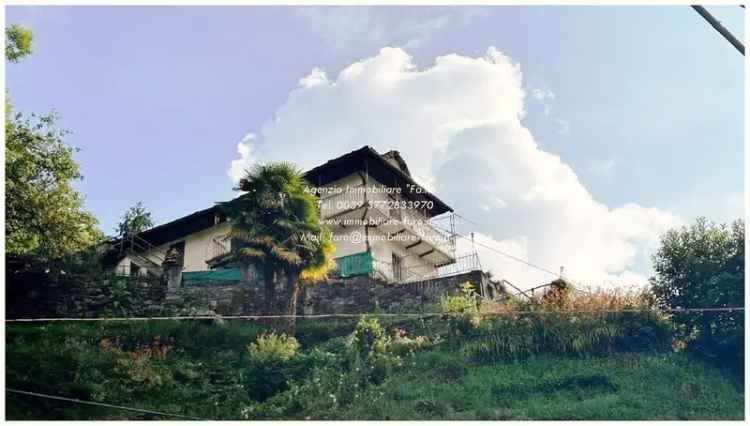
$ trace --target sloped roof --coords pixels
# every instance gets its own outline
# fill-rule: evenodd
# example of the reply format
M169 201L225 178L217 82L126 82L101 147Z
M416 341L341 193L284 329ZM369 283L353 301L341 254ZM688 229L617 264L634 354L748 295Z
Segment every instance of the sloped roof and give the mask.
M411 177L411 174L406 163L397 150L391 150L382 155L382 157L391 163L395 165L402 171L406 174Z
M428 212L428 216L435 216L446 212L453 211L447 204L415 182L411 176L404 160L397 151L390 151L382 156L375 150L367 145L359 149L331 160L304 173L305 179L313 185L321 186L340 179L358 171L365 171L381 183L393 187L400 187L404 196L415 201L433 201L433 208ZM183 236L197 232L215 225L215 214L221 214L219 207L215 205L152 228L142 232L138 235L156 247L179 239ZM416 192L410 190L410 185L421 190ZM118 238L113 243L119 242ZM395 164L388 160L393 160Z
M406 172L389 161L368 145L359 149L331 160L305 173L304 177L313 185L322 186L350 175L359 171L364 171L381 183L391 187L398 187L402 189L402 195L409 199L416 201L428 200L433 202L433 207L427 214L432 217L446 212L450 212L454 210L437 197L413 180L408 171L406 164L397 152L389 151L391 158L398 158L404 165ZM415 187L419 191L412 191Z

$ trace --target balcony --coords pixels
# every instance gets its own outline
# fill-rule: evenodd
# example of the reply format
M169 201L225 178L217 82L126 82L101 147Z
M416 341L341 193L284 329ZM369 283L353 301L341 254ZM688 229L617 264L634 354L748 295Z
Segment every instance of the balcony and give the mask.
M230 241L227 237L227 235L219 235L211 238L208 242L204 258L207 264L211 269L224 261L230 253L231 249L231 245Z
M438 267L427 265L404 267L398 266L398 272L394 268L393 263L382 259L377 259L367 252L361 252L354 254L340 257L335 259L336 267L331 275L341 278L347 278L357 276L364 276L386 278L389 282L408 283L446 277L482 269L477 253L467 254L457 257L455 262L449 265Z
M400 236L405 237L394 241L402 245L406 249L421 256L425 256L431 263L439 265L451 263L454 259L455 241L445 233L439 230L432 225L429 218L417 209L409 207L407 203L404 208L395 208L409 201L381 192L373 192L365 193L365 185L360 185L343 192L321 199L321 215L326 223L344 226L356 226L360 224L363 217L370 223L374 223L381 231L390 236Z

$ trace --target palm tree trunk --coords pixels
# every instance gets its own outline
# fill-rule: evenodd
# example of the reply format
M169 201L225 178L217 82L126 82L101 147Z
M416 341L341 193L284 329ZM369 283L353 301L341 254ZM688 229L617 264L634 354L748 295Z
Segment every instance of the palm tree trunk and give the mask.
M300 286L299 285L299 274L290 274L288 283L287 284L291 286L287 308L287 314L288 316L286 326L287 335L294 335L296 327L296 316L297 304Z
M293 335L295 331L295 327L296 323L295 319L297 302L299 293L299 271L294 268L282 268L284 269L267 270L264 279L264 288L263 315L274 316L284 316L281 318L270 318L262 322L271 329Z

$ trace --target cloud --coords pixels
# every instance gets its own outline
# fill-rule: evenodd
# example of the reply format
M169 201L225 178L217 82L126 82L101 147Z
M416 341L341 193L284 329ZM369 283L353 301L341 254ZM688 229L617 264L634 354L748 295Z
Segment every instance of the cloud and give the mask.
M325 72L321 69L316 67L312 70L310 75L304 77L299 80L299 86L303 88L309 88L314 86L320 84L327 82L327 76Z
M533 98L539 101L552 100L554 100L556 96L555 93L549 90L544 90L536 88L531 90L531 94Z
M563 135L570 133L570 125L569 121L558 117L551 117L552 113L551 103L556 99L556 94L548 89L533 88L530 90L531 98L540 103L543 107L543 112L546 117L550 117L557 127L557 133Z
M485 13L476 8L451 8L441 7L419 8L392 8L359 6L353 7L339 6L341 7L304 7L295 9L297 16L301 19L333 49L339 51L347 51L359 47L378 47L386 45L392 45L410 49L419 47L429 41L436 32L450 28L466 27L476 16Z
M348 65L333 79L318 69L302 80L272 118L263 125L257 138L251 139L240 159L232 163L232 170L241 170L240 166L247 160L295 160L304 170L367 144L382 152L399 149L417 180L425 183L460 213L482 225L474 228L462 227L461 232L476 231L474 241L555 271L564 265L567 277L591 284L643 283L648 272L648 252L654 248L660 233L680 223L680 219L668 211L631 204L611 208L595 200L579 180L573 169L556 155L543 151L523 123L525 94L520 65L491 46L482 58L450 54L436 58L432 66L419 70L404 49L385 48L373 57ZM478 248L484 266L524 289L550 280L550 275L509 259L483 246ZM462 250L470 249L465 240L458 246Z
M255 134L251 133L247 133L237 145L237 153L239 154L239 158L231 162L228 174L233 183L237 184L239 182L240 178L244 176L246 170L257 160L253 155L254 148L252 143L256 138Z
M588 171L597 175L604 177L610 177L612 174L616 165L616 161L613 159L609 159L607 160L594 162L588 167Z

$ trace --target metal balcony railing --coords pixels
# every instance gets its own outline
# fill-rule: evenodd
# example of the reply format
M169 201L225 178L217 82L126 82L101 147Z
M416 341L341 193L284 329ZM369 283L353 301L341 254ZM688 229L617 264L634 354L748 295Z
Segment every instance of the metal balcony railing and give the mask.
M455 241L432 225L427 217L415 210L402 210L401 213L403 218L402 221L407 227L413 230L422 240L449 255L453 255L455 251Z

